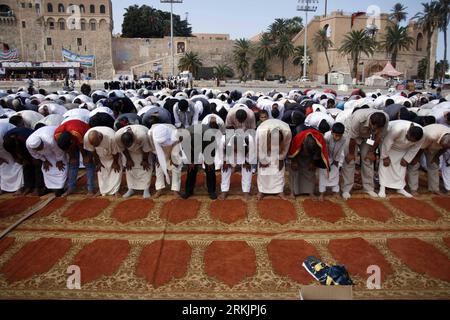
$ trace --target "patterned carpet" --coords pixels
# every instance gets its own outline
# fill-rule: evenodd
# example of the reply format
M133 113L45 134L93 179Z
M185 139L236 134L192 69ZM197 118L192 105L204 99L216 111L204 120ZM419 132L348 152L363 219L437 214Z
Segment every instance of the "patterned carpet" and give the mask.
M70 299L298 299L301 285L316 283L300 265L308 255L315 255L330 264L340 263L346 265L355 283L354 299L450 299L450 198L425 195L418 199L405 199L392 194L386 200L372 200L359 193L346 203L339 198L329 198L324 202L315 202L304 197L291 201L269 198L258 202L255 198L246 202L236 195L240 187L239 175L233 175L231 196L226 201L210 201L203 188L204 178L198 179L200 191L193 199L176 201L170 194L147 202L137 196L128 200L111 198L87 199L80 194L54 200L0 241L0 298ZM4 230L44 199L3 195L0 199L0 229ZM382 289L369 291L366 286L367 267L371 265L379 265L382 275ZM81 270L81 290L69 290L66 286L68 276L67 267L77 265Z

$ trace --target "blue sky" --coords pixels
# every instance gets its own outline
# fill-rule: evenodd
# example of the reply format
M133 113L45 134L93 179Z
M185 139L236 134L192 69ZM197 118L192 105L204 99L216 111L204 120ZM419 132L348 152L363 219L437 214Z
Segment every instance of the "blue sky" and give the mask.
M303 13L296 11L298 0L280 0L276 1L254 0L184 0L183 4L174 4L174 12L184 18L187 12L194 33L229 33L233 39L242 38L249 38L263 31L277 18L289 18L299 14L304 17ZM388 0L328 0L328 12L339 10L349 13L360 11L366 11L370 5L380 6L382 12L389 12L396 1ZM126 7L136 4L141 5L145 4L166 11L170 11L170 4L163 4L158 0L112 0L114 16L114 33L120 33L123 20L123 16ZM422 9L420 3L428 0L398 0L407 7L409 19ZM444 50L444 35L439 33L438 59L442 59ZM324 15L325 0L319 0L317 15Z

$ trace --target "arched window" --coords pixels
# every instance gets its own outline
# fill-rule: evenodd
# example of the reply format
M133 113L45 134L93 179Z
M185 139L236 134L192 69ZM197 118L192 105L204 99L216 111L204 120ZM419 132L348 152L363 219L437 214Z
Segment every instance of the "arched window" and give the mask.
M323 29L326 31L326 34L328 38L331 38L331 32L332 32L331 28L329 24L326 24Z
M50 3L48 3L47 6L47 12L52 13L53 11L53 5Z
M97 24L95 19L91 19L89 22L91 31L96 31L97 29Z
M66 25L66 21L65 20L61 18L61 19L58 20L59 29L61 30L65 30L66 28L65 29Z
M47 21L48 28L51 30L54 30L55 28L55 20L53 18L49 18Z
M107 21L105 19L101 19L99 23L99 28L100 30L104 30L107 29Z
M85 19L81 19L80 21L80 25L81 31L85 31L86 29L86 21Z
M423 34L421 33L419 33L417 37L416 44L416 51L422 51L423 49Z
M65 12L65 8L63 4L60 3L58 6L58 12L60 13L64 13Z
M103 5L101 5L100 8L100 12L101 14L105 14L106 12L106 7Z
M85 12L85 6L83 5L78 6L80 7L80 11L83 15Z
M95 5L90 5L90 12L91 14L95 13Z

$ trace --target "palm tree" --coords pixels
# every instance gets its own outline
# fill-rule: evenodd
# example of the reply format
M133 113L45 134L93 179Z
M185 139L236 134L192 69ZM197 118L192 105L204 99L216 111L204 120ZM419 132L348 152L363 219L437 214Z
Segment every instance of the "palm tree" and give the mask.
M197 73L199 68L203 65L198 53L192 52L187 52L180 60L178 65L178 69L181 71L190 71L193 75L195 77Z
M447 32L450 19L450 0L440 0L438 4L439 10L438 9L439 15L439 19L438 28L443 32L444 36L444 61L448 61L447 58ZM445 76L446 69L441 71L444 73ZM445 63L443 63L441 67L445 67Z
M445 78L445 74L448 69L449 69L449 65L447 61L445 60L440 60L440 61L436 63L434 72L435 74L435 78L440 79L441 81L441 79Z
M408 32L407 27L402 27L397 24L396 25L387 27L387 31L381 44L381 48L385 49L387 53L391 54L391 63L395 69L396 65L398 52L401 50L409 50L410 46L414 43L414 37L409 36Z
M214 75L216 76L217 80L217 86L220 86L220 81L226 79L226 78L230 78L234 76L234 73L231 67L226 64L221 64L214 67Z
M256 79L259 79L264 80L268 71L267 61L262 58L257 58L259 59L256 59L252 66L252 69L254 73Z
M233 51L234 61L241 75L240 76L241 81L243 81L244 80L248 70L249 66L249 56L251 49L251 44L249 40L241 38L235 41L234 47Z
M422 59L421 59L418 64L418 78L424 80L426 80L427 63L427 59L426 57Z
M350 55L353 61L352 76L357 79L357 73L358 65L361 53L363 53L368 56L372 56L376 48L376 41L369 35L363 30L353 30L345 36L339 51L342 54Z
M286 34L289 28L289 21L286 19L277 18L274 23L272 23L269 27L269 32L274 40L278 39L282 36Z
M331 71L331 67L328 55L328 49L333 46L333 43L327 35L327 30L325 29L320 29L315 35L313 39L313 42L316 49L320 52L324 52L327 61L329 73Z
M437 1L433 1L429 3L422 3L423 8L423 12L419 12L413 17L417 22L418 24L427 35L427 61L426 78L429 79L431 72L431 56L432 38L434 33L438 27L439 17L439 7Z
M301 74L303 74L304 64L303 65L304 50L304 46L302 45L295 47L293 55L293 64L296 66L301 66ZM311 57L311 54L309 50L307 50L307 56ZM310 59L309 64L311 64L313 63L312 59Z
M282 75L284 78L285 72L285 63L288 58L294 53L294 47L293 45L290 37L286 35L282 35L278 43L277 43L275 47L274 50L275 55L281 60L282 66Z
M269 33L263 33L259 42L259 44L257 48L257 52L258 58L262 59L266 62L270 60L273 55L273 41Z
M400 3L396 3L391 11L391 14L389 15L389 19L395 21L397 25L401 22L401 21L406 20L407 14L407 10L406 12L407 7Z

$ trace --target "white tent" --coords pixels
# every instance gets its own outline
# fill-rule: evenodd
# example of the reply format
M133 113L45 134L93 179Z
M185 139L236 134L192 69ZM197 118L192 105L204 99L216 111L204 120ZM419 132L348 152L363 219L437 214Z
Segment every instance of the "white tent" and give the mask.
M365 79L365 84L366 86L379 87L385 87L387 83L387 81L386 79L382 77L377 75L374 75Z

